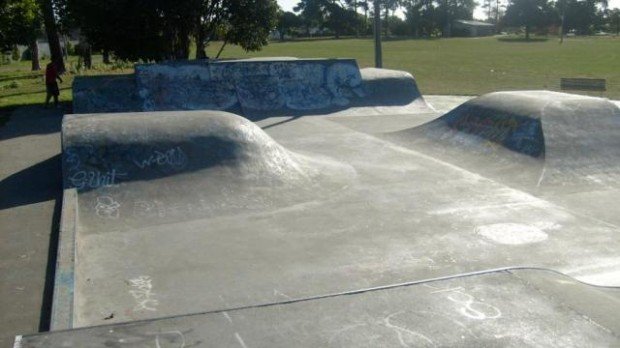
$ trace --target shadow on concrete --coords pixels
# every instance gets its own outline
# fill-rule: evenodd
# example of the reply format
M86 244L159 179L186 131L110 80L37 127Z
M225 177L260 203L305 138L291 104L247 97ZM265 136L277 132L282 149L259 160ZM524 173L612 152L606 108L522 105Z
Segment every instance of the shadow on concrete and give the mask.
M42 295L42 302L39 323L39 331L49 331L51 326L53 295L55 276L59 237L61 211L62 209L62 197L61 190L58 190L55 200L54 209L51 224L49 244L46 271L44 288Z
M14 207L52 200L61 198L62 190L61 159L60 153L50 158L14 174L9 176L0 182L0 210L8 209Z
M295 116L287 119L268 125L262 127L263 130L266 129L284 124L295 120L301 117L302 116Z
M71 102L59 102L59 108L54 108L51 101L49 110L43 107L44 100L41 100L41 104L21 104L8 106L0 109L0 141L15 138L22 136L38 134L48 134L60 132L63 114L71 113Z

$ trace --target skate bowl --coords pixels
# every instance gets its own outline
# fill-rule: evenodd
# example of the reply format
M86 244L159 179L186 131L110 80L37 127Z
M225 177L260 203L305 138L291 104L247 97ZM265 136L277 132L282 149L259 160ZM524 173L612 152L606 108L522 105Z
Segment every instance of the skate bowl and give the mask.
M374 113L405 113L430 111L423 99L412 76L404 72L369 68L360 70L354 59L305 59L287 58L276 60L251 59L241 60L174 62L157 64L137 65L133 75L107 76L96 79L85 78L77 79L73 87L75 113L184 110L220 110L233 112L251 119L258 119L273 116L323 114L341 112L367 115Z
M419 115L371 115L398 132L359 131L360 115L327 115L323 117L270 117L254 123L242 117L222 111L185 111L68 115L63 122L63 162L65 197L54 316L55 329L84 327L248 307L380 287L405 282L417 282L491 270L527 267L549 269L598 286L620 286L619 232L611 210L577 210L562 190L530 191L516 187L486 175L483 167L468 169L458 163L466 151L493 169L494 159L472 140L455 152L432 153L428 148L452 148L450 138L462 133L496 143L501 150L525 159L512 165L526 167L531 160L544 166L555 151L545 125L549 114L526 113L507 105L502 94L482 97L457 110L463 120L450 113L418 128ZM535 99L572 100L568 95L527 92L524 97ZM587 100L583 110L607 110L604 99ZM606 191L599 187L595 194L611 200L618 187L609 182ZM486 117L502 126L493 133L481 132ZM484 105L485 117L473 118L477 105ZM581 168L566 177L575 178L591 169ZM531 142L519 141L519 133L530 136ZM568 181L568 187L580 187L580 181ZM502 133L504 128L516 129L518 134ZM572 159L575 169L582 164ZM501 120L510 111L509 121ZM609 118L617 117L612 109Z

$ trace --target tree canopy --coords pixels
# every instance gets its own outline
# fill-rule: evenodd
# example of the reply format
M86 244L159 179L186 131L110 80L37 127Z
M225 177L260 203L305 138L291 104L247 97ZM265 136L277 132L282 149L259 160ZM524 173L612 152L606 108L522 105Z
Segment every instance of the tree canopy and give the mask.
M439 31L444 36L450 36L450 28L453 21L459 19L472 19L476 4L475 0L404 0L406 18L407 22L411 24L415 36L432 36Z
M356 32L360 26L362 19L360 15L356 12L356 8L359 7L358 3L353 1L347 1L341 2L337 0L301 0L294 9L296 12L300 12L301 17L304 22L306 27L311 27L326 28L333 32L337 38L343 34L351 34Z
M9 49L14 45L18 44L25 45L30 45L34 41L41 32L42 26L42 19L38 3L34 0L1 0L0 3L0 37L0 44L3 50Z
M220 34L227 42L237 44L248 51L258 50L267 43L269 32L276 26L277 0L85 0L61 0L65 2L63 7L66 15L83 33L91 44L98 48L114 53L119 59L157 61L168 59L189 59L189 48L192 37L197 40L200 52L208 40Z
M557 13L552 8L550 3L546 0L510 0L510 1L503 19L505 25L512 26L525 26L525 31L526 39L530 39L530 33L532 28L547 25L557 21Z

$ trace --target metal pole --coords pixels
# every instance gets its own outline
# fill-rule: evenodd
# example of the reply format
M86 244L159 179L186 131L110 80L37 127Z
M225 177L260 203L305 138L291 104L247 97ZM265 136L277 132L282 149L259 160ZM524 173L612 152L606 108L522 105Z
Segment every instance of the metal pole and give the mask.
M374 28L375 50L375 67L382 68L382 57L381 36L381 26L380 11L380 7L379 0L374 0Z

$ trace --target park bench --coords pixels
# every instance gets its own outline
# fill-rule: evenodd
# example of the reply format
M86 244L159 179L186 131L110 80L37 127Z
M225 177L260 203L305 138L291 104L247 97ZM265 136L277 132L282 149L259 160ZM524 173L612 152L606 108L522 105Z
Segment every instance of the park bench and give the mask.
M592 91L606 91L606 79L582 78L561 78L561 90L569 90Z

